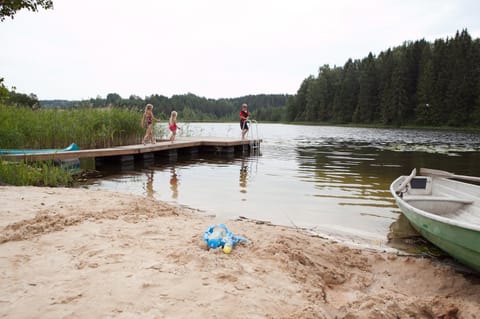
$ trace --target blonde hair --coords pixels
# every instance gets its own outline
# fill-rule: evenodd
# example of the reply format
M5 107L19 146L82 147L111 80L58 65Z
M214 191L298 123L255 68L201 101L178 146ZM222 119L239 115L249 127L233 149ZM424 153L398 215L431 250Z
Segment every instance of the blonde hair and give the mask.
M144 111L141 122L141 125L142 127L145 126L146 119L147 113L148 110L152 110L153 109L153 105L151 104L147 104Z
M147 104L145 108L145 112L150 109L153 109L153 105L151 104Z
M174 124L172 123L176 120L177 114L177 112L176 111L172 111L171 114L169 122L170 124Z

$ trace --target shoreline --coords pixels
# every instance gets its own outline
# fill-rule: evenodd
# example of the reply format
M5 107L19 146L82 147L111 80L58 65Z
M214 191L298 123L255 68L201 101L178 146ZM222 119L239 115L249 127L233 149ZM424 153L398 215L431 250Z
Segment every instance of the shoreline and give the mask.
M154 318L216 317L243 318L475 318L480 311L480 275L463 273L432 259L352 246L319 236L313 236L302 229L275 225L248 219L231 220L225 223L234 234L247 238L249 243L237 245L229 255L218 249L209 251L202 240L205 229L216 223L213 217L145 197L105 191L78 189L0 186L0 305L0 316L19 318L129 318L133 317Z

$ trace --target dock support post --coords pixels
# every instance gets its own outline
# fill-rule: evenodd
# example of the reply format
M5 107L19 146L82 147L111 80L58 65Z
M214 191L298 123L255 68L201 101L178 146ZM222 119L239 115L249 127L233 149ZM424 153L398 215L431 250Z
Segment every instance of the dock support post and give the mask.
M177 149L171 149L167 151L167 156L169 161L172 162L176 161L178 157L178 153Z
M221 146L217 147L217 152L218 152L222 154L227 154L234 153L234 151L235 151L233 146Z
M180 156L189 158L190 159L198 158L199 154L199 147L192 147L190 148L185 148L179 149Z
M221 156L229 158L234 157L235 151L235 150L234 146L220 146L216 148L216 152L220 154Z
M189 155L193 158L198 157L199 151L199 147L193 147L189 149Z
M122 156L104 157L99 157L95 158L95 165L96 167L100 167L112 164L115 165L119 165L121 170L126 170L133 169L134 167L134 156L132 155L120 155Z
M135 157L135 161L136 165L139 164L144 168L147 168L155 164L155 157L153 153L143 153L136 156Z
M145 161L153 160L154 158L154 154L152 153L142 153L144 154L140 154L142 155L142 159Z

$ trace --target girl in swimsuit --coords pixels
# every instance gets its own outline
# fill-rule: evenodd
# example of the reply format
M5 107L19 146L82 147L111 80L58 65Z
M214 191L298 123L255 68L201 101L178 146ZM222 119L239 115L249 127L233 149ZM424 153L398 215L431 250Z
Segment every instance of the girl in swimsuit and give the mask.
M172 110L169 122L169 128L172 133L171 138L170 136L170 141L173 143L175 139L176 135L176 130L181 128L178 126L177 125L177 112Z
M155 140L153 134L153 121L159 122L159 120L154 117L153 112L153 105L151 104L147 104L142 118L142 127L146 128L146 132L142 142L145 146L148 139L153 144L155 144Z

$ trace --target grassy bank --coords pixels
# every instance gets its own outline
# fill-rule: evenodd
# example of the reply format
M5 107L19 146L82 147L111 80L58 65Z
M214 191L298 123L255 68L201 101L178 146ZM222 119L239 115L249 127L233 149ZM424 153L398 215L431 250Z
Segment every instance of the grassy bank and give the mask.
M42 162L26 163L22 161L16 162L5 161L0 158L0 184L19 186L49 186L53 187L60 186L71 186L73 183L73 178L69 171L57 166L50 162Z

